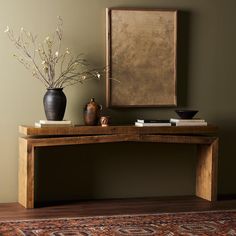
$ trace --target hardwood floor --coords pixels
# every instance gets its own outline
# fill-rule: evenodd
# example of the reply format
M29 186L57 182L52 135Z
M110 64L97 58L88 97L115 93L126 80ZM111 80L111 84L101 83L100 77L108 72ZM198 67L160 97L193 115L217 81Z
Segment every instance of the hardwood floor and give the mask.
M209 202L196 197L186 196L188 197L165 197L151 198L129 199L101 200L86 201L78 202L42 207L34 209L26 209L17 203L0 204L0 220L36 219L43 218L72 217L85 216L106 215L129 214L161 213L177 212L200 211L230 209L236 209L236 200L222 200L215 202Z

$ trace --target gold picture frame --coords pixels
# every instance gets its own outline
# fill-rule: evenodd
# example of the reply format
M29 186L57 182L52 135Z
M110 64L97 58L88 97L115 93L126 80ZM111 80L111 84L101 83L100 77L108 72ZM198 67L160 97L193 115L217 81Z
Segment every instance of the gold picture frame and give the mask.
M169 107L177 105L176 67L177 63L177 10L155 9L108 8L106 11L106 65L108 69L106 77L106 101L107 107Z

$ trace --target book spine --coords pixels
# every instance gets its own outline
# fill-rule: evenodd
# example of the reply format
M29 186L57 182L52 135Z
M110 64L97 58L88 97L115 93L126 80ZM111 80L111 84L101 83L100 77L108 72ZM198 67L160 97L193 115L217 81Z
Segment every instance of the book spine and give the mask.
M198 122L193 123L189 123L185 122L187 123L174 123L175 126L207 126L207 122L203 122L197 123Z
M142 123L148 124L152 123L150 124L155 123L155 124L162 123L170 123L170 121L168 120L145 120L137 119L137 122Z
M144 124L139 122L135 122L135 126L139 127L143 127L144 125Z
M70 127L74 126L71 124L42 124L38 122L35 122L35 127L38 128L54 127L56 128L57 127Z
M140 123L144 123L146 121L138 119L137 118L137 122Z
M56 125L60 125L63 124L68 125L73 123L70 121L52 121L44 120L40 120L39 123L42 124L46 124L44 125L49 124L54 125L52 124Z
M142 127L162 127L171 126L171 123L145 123L135 122L135 126Z
M175 119L171 118L170 121L170 122L175 123L183 123L181 122L185 123L189 122L192 123L197 122L195 123L200 122L205 122L205 120L201 119Z

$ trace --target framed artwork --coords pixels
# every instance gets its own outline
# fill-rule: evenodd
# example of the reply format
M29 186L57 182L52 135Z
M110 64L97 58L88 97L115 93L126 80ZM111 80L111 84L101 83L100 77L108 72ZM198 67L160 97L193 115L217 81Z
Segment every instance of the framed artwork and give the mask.
M177 10L142 9L107 8L106 35L106 63L108 68L106 82L106 102L108 107L157 107L161 106L165 107L177 105L176 89L176 73L177 29Z

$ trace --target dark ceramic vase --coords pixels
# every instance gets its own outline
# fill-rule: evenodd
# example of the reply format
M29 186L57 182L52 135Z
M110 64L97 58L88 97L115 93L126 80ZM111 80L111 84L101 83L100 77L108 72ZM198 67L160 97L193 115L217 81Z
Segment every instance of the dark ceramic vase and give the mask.
M66 107L66 104L67 100L62 88L49 88L45 94L43 100L44 107L45 113L47 120L51 120L58 121L64 120L63 119Z

